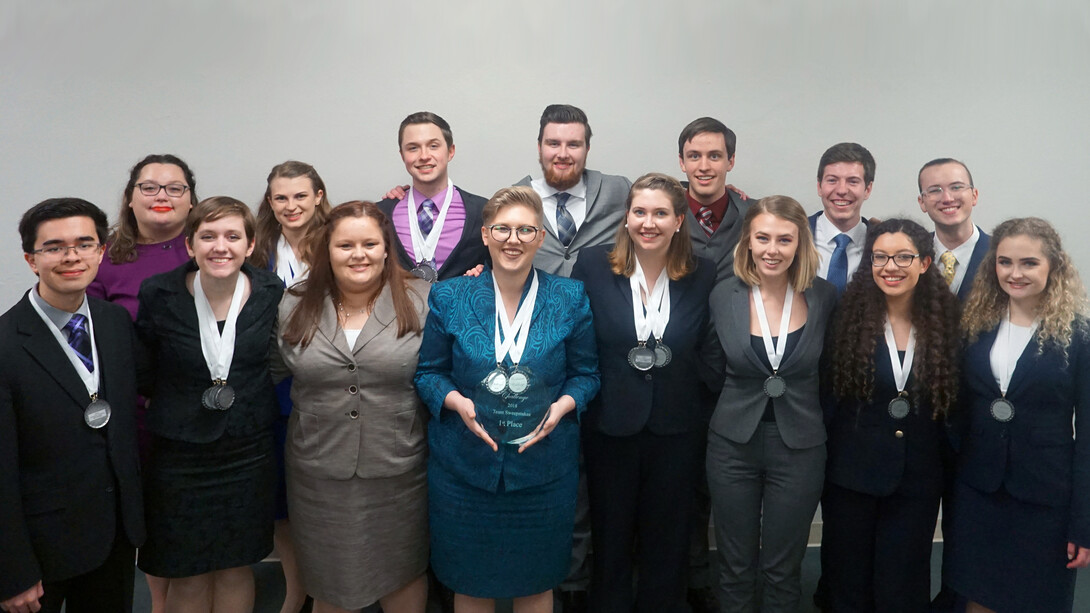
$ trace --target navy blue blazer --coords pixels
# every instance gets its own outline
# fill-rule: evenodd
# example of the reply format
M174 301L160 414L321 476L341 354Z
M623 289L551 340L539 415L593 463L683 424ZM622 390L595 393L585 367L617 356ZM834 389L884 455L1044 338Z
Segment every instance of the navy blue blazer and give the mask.
M966 268L966 274L957 294L958 299L964 303L971 292L973 282L990 245L990 236L978 227L979 235L978 240L973 250Z
M715 263L703 258L697 258L695 270L685 277L669 283L671 316L662 340L672 350L673 359L667 366L644 372L635 369L628 363L627 354L637 343L632 312L632 295L629 277L613 274L608 259L612 245L584 248L571 276L584 282L594 319L601 376L601 392L591 401L583 421L587 426L610 436L628 436L636 434L646 427L655 434L664 435L683 433L706 427L708 414L702 393L708 384L701 381L719 383L704 357L716 342L709 320L708 298L715 281Z
M483 225L482 212L486 199L455 187L461 196L465 212L465 220L461 237L456 245L437 272L440 280L462 276L468 270L481 264L490 263L489 253L481 238L480 230ZM416 265L409 256L396 231L394 249L398 263L406 270L412 270ZM394 208L400 200L392 199L384 199L375 205L392 221Z
M870 401L825 397L828 433L826 479L839 486L873 496L888 496L895 493L915 497L940 497L944 482L944 445L948 445L945 421L932 419L932 409L927 399L914 398L912 411L903 419L893 419L888 410L888 404L897 394L885 339L879 338L875 350L874 390ZM915 375L911 374L905 389L911 389Z
M1016 408L1011 422L1003 423L991 418L990 404L1001 395L990 366L990 352L996 338L997 328L982 334L964 351L962 405L967 421L958 463L957 477L963 482L988 494L1003 488L1013 497L1026 502L1055 507L1071 506L1070 541L1090 548L1090 333L1083 327L1075 335L1068 349L1068 359L1066 365L1059 350L1049 346L1039 353L1036 337L1030 341L1018 360L1006 397Z
M418 393L432 414L428 429L431 457L452 474L473 486L496 493L502 476L505 492L545 484L578 469L579 417L599 388L598 364L591 311L582 283L538 271L539 289L531 321L530 332L520 365L528 368L547 386L548 394L554 400L567 393L575 400L577 409L560 421L550 434L520 455L516 445L500 444L497 453L469 431L456 411L442 409L446 394L455 390L472 400L481 381L496 367L494 343L495 319L495 296L491 271L486 269L479 277L459 277L436 284L429 295L429 313L425 324L415 379Z

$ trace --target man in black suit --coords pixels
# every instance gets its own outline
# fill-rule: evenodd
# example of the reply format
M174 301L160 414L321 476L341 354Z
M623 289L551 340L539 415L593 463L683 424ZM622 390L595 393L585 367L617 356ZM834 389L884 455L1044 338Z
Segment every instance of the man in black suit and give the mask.
M489 254L480 237L481 215L486 199L455 187L448 177L448 164L456 154L450 124L433 112L418 112L409 115L400 123L398 141L401 158L413 180L412 185L393 190L377 205L394 224L397 236L396 254L403 267L424 279L433 282L463 275L466 271L484 263Z
M132 323L125 309L85 296L85 289L97 274L108 219L94 204L73 197L42 201L24 214L19 226L26 261L39 280L0 320L0 482L0 608L10 613L39 611L60 612L63 603L69 613L130 611L132 607L135 549L145 538L134 412L136 400Z

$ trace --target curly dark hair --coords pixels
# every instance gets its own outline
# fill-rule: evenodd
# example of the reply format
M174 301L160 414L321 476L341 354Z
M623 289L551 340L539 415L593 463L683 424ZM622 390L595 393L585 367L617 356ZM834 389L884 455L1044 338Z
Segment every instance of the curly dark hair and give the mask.
M832 329L831 348L831 378L833 391L837 397L870 401L874 390L875 350L883 337L887 311L885 295L873 280L871 258L876 239L883 234L900 233L906 234L928 268L920 277L912 296L912 319L916 332L916 345L912 368L913 378L910 389L911 396L929 401L935 419L942 417L954 406L958 394L959 330L960 305L935 266L930 265L934 259L933 238L924 228L912 220L893 218L872 226L868 231L861 264L852 277L841 300Z

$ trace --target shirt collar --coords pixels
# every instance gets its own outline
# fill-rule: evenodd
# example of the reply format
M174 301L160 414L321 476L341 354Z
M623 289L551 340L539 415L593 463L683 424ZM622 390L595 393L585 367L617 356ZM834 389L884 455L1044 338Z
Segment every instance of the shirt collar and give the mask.
M818 216L816 224L815 241L825 243L832 243L836 236L842 233L823 213ZM853 244L862 247L866 238L867 226L860 220L854 227L843 233L849 236Z
M53 324L59 329L63 329L67 324L74 314L57 308L51 305L42 298L39 293L37 284L35 284L30 293L31 298L42 310ZM88 318L90 315L88 306L88 302L85 296L80 306L76 311Z

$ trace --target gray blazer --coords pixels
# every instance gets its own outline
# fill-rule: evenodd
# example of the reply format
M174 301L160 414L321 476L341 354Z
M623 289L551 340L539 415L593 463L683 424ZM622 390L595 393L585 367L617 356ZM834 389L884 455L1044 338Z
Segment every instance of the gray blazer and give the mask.
M625 204L632 183L626 178L616 175L605 175L598 171L584 170L587 207L586 216L570 246L566 247L560 242L552 226L546 222L546 237L534 260L534 267L554 275L569 277L578 257L580 248L612 243L616 231L625 216ZM531 186L531 176L526 176L515 185Z
M710 297L711 316L725 357L725 376L722 389L710 425L712 431L734 442L745 443L752 437L764 413L768 398L763 391L764 380L772 374L752 349L750 329L750 287L735 276L715 286ZM772 401L779 432L785 444L791 449L804 449L824 444L826 436L819 396L819 363L823 347L826 327L837 301L835 286L823 279L815 278L812 287L802 294L808 305L808 316L800 339L792 352L781 365L777 373L787 381L787 391L783 396Z
M728 204L724 217L719 226L711 236L707 235L690 209L686 207L687 224L690 230L694 255L711 260L716 263L716 281L719 282L734 275L733 265L734 259L734 251L739 240L743 221L747 211L755 199L744 200L735 192L727 190Z
M280 365L274 365L274 374L283 374L283 366L293 375L291 397L294 407L289 421L286 448L287 461L295 468L315 478L344 480L353 477L370 478L400 475L424 463L427 456L426 409L417 395L413 381L422 336L411 333L397 339L397 323L389 286L382 291L353 348L349 348L332 300L328 298L312 341L306 347L286 345L282 337L278 338ZM426 318L429 283L413 278L410 293L422 327ZM280 305L279 319L282 330L299 299L286 292Z

